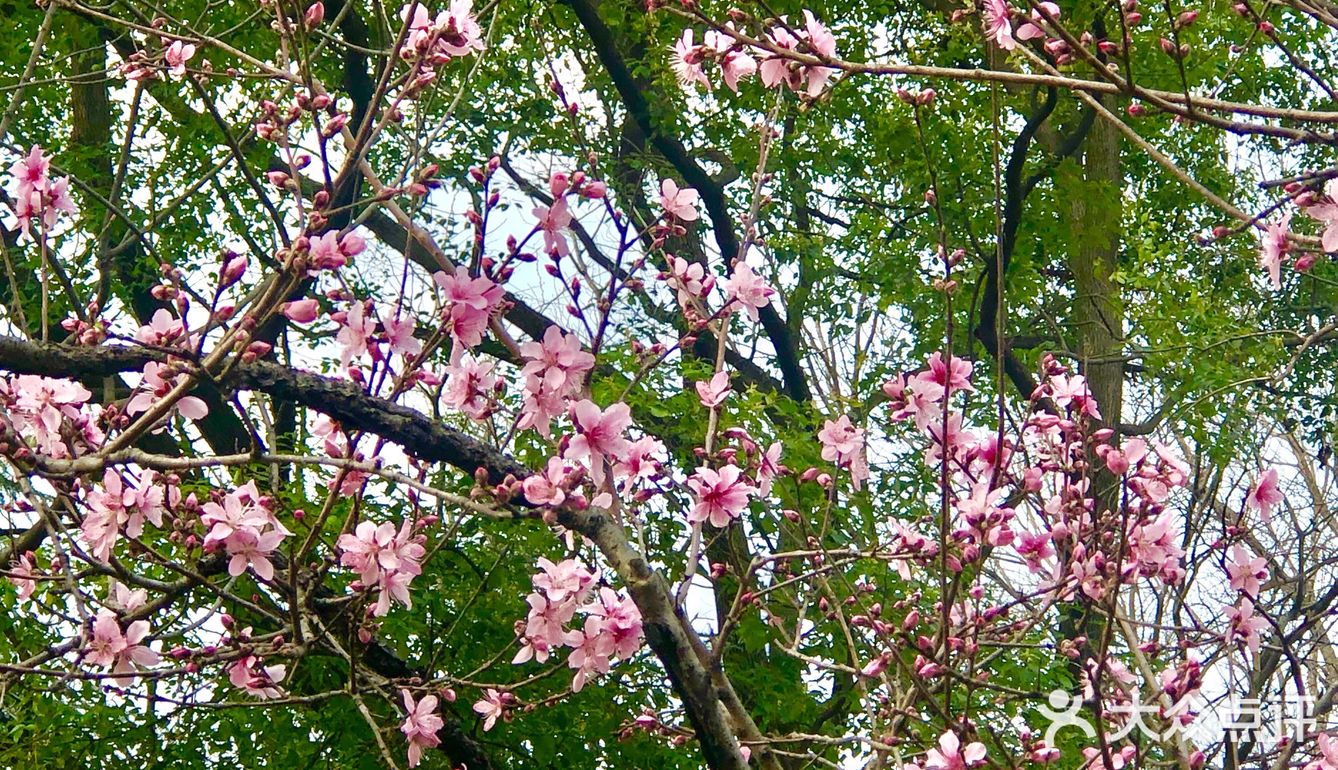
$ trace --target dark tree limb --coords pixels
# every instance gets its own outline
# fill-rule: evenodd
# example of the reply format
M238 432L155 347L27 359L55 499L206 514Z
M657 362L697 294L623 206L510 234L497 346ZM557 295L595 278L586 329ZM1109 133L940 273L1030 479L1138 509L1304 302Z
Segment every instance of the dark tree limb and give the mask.
M653 118L648 101L620 52L613 33L604 22L593 0L562 0L572 9L591 40L602 64L610 77L623 103L655 150L665 158L690 186L697 190L712 220L712 229L722 258L729 261L739 255L741 245L735 232L723 186L698 163L679 139L665 131ZM777 365L781 370L786 394L796 401L809 401L811 394L801 365L797 343L785 321L773 307L769 305L759 310L761 324L775 351Z

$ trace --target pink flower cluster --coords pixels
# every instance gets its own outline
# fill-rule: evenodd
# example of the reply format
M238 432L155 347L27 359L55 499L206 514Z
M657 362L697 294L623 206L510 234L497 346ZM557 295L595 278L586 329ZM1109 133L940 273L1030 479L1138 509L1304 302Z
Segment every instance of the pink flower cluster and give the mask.
M793 91L816 97L821 94L836 69L831 67L800 62L784 53L789 52L830 60L837 58L835 37L810 11L804 10L804 26L796 30L783 23L776 26L768 33L761 46L748 46L733 34L734 28L729 24L724 31L711 30L706 32L700 45L693 44L693 30L687 29L675 44L671 64L680 83L684 85L700 84L708 88L712 85L703 65L708 62L718 63L726 86L737 93L740 81L756 73L767 88L786 85Z
M601 181L588 179L584 172L578 171L572 174L564 172L554 172L549 178L549 190L552 200L550 204L537 206L531 211L538 220L537 228L544 238L544 251L556 260L570 255L570 249L564 233L570 226L573 219L568 198L573 193L589 199L603 198L606 194L606 185Z
M29 375L18 375L10 378L0 377L0 422L40 454L59 459L78 455L85 449L100 446L105 438L87 404L93 394L81 384L68 380Z
M750 483L738 466L727 463L718 469L699 467L687 481L687 485L693 492L696 501L686 517L690 523L708 522L713 526L719 528L727 527L735 519L739 518L759 489Z
M452 0L447 10L439 12L434 19L423 2L416 0L400 9L400 18L405 23L407 32L405 43L399 52L403 59L426 59L429 64L439 64L447 62L454 58L485 50L482 31L473 14L473 0Z
M102 561L107 561L122 529L128 537L135 538L141 536L145 520L160 528L163 526L163 515L169 507L175 507L180 501L179 487L165 483L162 477L152 471L145 472L138 481L138 487L128 485L119 472L109 469L105 471L101 488L94 487L86 495L87 510L81 525L82 538L93 556Z
M287 666L283 664L264 665L262 660L257 655L244 655L228 667L229 680L232 685L254 697L264 700L270 700L283 697L283 693L277 686L286 676Z
M525 379L519 427L523 429L535 428L546 437L551 435L551 420L567 411L569 400L583 392L586 376L594 368L595 357L584 350L579 339L555 326L548 327L540 341L527 342L519 348L525 363L520 372Z
M16 559L9 567L7 579L14 585L17 591L17 596L20 601L25 601L32 597L37 588L37 577L39 577L35 554L31 551L27 551Z
M340 563L356 571L363 586L376 587L377 601L372 610L372 615L379 617L388 614L392 599L408 607L412 606L409 588L412 579L422 573L421 563L426 554L423 535L414 533L411 521L405 520L397 532L393 524L386 522L379 525L369 521L360 522L352 533L345 533L338 538L337 545L341 552Z
M50 160L39 146L32 146L28 155L15 163L8 172L12 183L10 190L13 199L12 206L22 232L29 233L32 220L36 217L40 222L43 230L50 230L57 222L61 213L72 215L77 212L69 191L70 180L68 176L55 181L50 180Z
M83 649L83 658L88 664L107 668L114 674L113 681L122 686L128 686L134 679L133 674L141 668L158 664L160 655L142 643L150 630L148 620L135 620L123 631L115 612L107 607L99 610L92 623L91 634L86 640Z
M354 231L341 234L332 230L317 236L301 239L293 245L299 249L304 245L307 249L306 262L309 276L313 277L321 271L335 271L347 265L350 259L364 251L366 247L365 239Z
M665 280L670 288L675 291L681 308L685 310L692 307L697 302L702 302L715 286L715 277L707 272L706 268L701 263L692 262L680 257L669 255L667 261L669 270L660 276L661 280Z
M433 748L440 744L440 738L436 735L444 725L444 720L436 713L439 701L436 695L429 695L416 702L410 692L402 689L401 693L407 717L400 727L408 742L407 756L409 768L415 767L421 762L422 750L426 748Z
M447 329L457 344L456 351L461 352L461 348L471 348L480 344L492 315L497 309L505 293L502 287L486 276L472 277L466 268L458 267L454 273L437 272L433 277L436 284L445 292L445 302L442 317Z
M1323 195L1317 196L1311 204L1303 207L1304 212L1309 216L1322 224L1324 229L1321 234L1321 245L1324 251L1332 253L1338 251L1338 179L1329 179L1324 186Z
M597 487L602 486L606 477L608 464L618 462L626 457L631 445L625 434L632 422L629 406L621 401L603 410L593 401L586 399L575 403L569 409L575 433L565 438L566 448L562 456L566 460L583 463Z
M852 486L857 491L861 489L863 481L869 478L870 472L865 455L864 438L864 431L852 425L848 416L842 415L836 420L827 420L817 436L822 446L821 454L822 458L850 471L852 476Z
M434 19L422 0L414 0L401 9L400 16L405 25L403 40L398 52L402 59L412 63L413 71L404 91L404 98L415 98L438 77L437 68L456 58L485 50L483 32L473 13L472 0L452 0L447 10L439 12Z
M935 353L924 371L885 384L894 419L911 421L931 442L925 454L935 469L946 461L950 482L962 485L966 491L951 505L956 516L947 562L955 571L980 558L987 548L1011 545L1034 573L1050 564L1050 587L1066 598L1077 591L1098 600L1115 585L1151 577L1173 585L1184 576L1176 519L1166 507L1172 491L1187 484L1190 469L1165 447L1130 438L1119 449L1108 443L1114 432L1092 427L1101 414L1082 375L1072 374L1051 357L1045 357L1045 378L1032 396L1033 402L1054 404L1060 414L1037 409L1022 426L1021 437L1027 452L1015 452L1013 443L996 435L979 436L963 426L962 415L951 407L951 394L970 391L971 364L955 357L947 361ZM1098 509L1091 493L1092 457L1121 480L1123 512ZM1015 509L1000 504L1014 486L1032 506L1042 530L1033 533L1017 526ZM1069 557L1061 563L1051 559L1061 544ZM1029 457L1030 465L1015 468L1013 457ZM823 445L833 445L837 435L829 435Z
M278 519L271 509L275 501L260 495L253 480L235 490L222 495L220 500L206 503L202 506L202 521L209 529L203 542L204 551L211 552L221 548L230 556L228 570L230 575L239 576L250 567L263 580L273 580L274 568L269 557L285 538L292 534Z
M1338 179L1329 179L1320 191L1300 182L1289 183L1286 188L1294 205L1322 226L1319 238L1322 250L1329 253L1338 252ZM1260 235L1258 264L1266 272L1271 287L1276 290L1281 288L1281 266L1289 259L1294 246L1291 228L1293 211L1287 211L1275 222L1262 221L1255 223ZM1294 271L1307 272L1318 260L1318 255L1306 253L1295 258ZM1220 233L1230 233L1227 229L1221 228Z
M1008 51L1014 50L1020 41L1044 38L1046 34L1041 26L1046 21L1039 11L1035 10L1018 25L1016 33L1013 29L1012 18L1021 14L1009 6L1005 0L984 0L982 15L984 29L986 36L1002 49ZM1060 15L1060 7L1052 2L1043 2L1039 4L1051 17L1058 19Z
M680 307L690 321L700 318L705 306L707 296L716 285L716 279L705 266L670 254L666 258L668 270L659 275L676 294ZM740 309L755 323L759 318L759 311L768 306L776 291L745 262L737 262L733 268L730 276L720 283L728 302L721 312L726 315ZM671 207L662 199L662 203L668 213ZM685 191L678 190L679 196ZM694 208L693 219L697 215Z
M595 576L576 559L567 559L557 563L541 557L538 562L540 571L531 578L535 591L525 598L531 609L521 632L522 645L512 662L518 664L533 660L544 663L555 649L569 647L568 666L576 671L572 685L573 691L580 691L591 676L609 672L614 658L628 658L639 649L643 634L640 613L630 598L620 596L608 586L593 592ZM579 611L585 618L578 628L567 629Z

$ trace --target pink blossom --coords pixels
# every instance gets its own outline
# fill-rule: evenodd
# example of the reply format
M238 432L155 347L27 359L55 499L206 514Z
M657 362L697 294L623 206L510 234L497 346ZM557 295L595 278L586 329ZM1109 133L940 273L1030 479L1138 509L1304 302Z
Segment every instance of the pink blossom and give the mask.
M196 46L180 40L175 40L168 45L164 53L164 60L168 67L169 74L174 78L181 78L186 73L186 63L196 54Z
M1331 179L1326 182L1324 190L1325 194L1321 200L1314 205L1304 209L1306 214L1322 223L1324 227L1321 237L1323 251L1329 252L1338 252L1338 179Z
M92 422L83 415L82 411L92 394L81 385L69 380L27 375L20 375L8 380L0 379L0 404L13 422L13 426L24 436L34 440L39 451L53 457L62 458L69 455L62 429L67 420L76 424L84 423L92 426Z
M565 632L564 624L570 620L575 611L574 601L560 605L550 602L543 594L531 593L525 598L530 607L522 639L522 645L512 660L512 664L520 664L533 660L542 663L548 660L553 649L562 646Z
M1038 10L1033 9L1028 20L1019 25L1016 35L1016 39L1022 41L1045 37L1045 33L1040 25L1044 23L1045 19ZM1052 2L1039 2L1039 6L1044 9L1049 16L1056 19L1060 18L1061 12L1059 6Z
M340 551L340 563L358 572L364 587L374 587L377 600L372 609L373 616L379 617L388 614L393 601L411 608L410 582L422 572L421 561L426 555L423 536L415 534L412 520L404 519L397 533L392 523L360 522L353 532L342 534L336 543Z
M695 383L695 389L703 406L709 409L715 409L721 405L731 392L728 373L724 371L718 371L710 381L700 381Z
M433 20L424 2L417 2L403 7L399 15L410 31L401 54L404 58L427 56L444 60L485 50L485 44L482 38L482 30L472 12L472 0L452 0L447 11L440 12Z
M527 342L520 346L520 353L526 362L521 371L521 375L536 381L526 386L537 391L540 387L537 381L542 380L542 386L565 393L578 392L587 373L593 369L595 362L594 356L583 349L580 340L574 335L564 333L557 325L548 326L541 341Z
M141 536L145 519L157 527L163 527L163 516L169 493L175 502L179 501L180 493L176 487L166 487L161 482L161 477L155 471L148 471L141 476L138 489L130 489L125 497L125 506L129 513L126 523L126 532L131 537Z
M784 84L794 91L802 91L811 98L819 96L832 75L836 72L835 68L819 65L801 65L759 48L757 52L763 59L757 70L763 83L767 88ZM779 26L772 29L767 36L774 47L783 50L800 50L802 44L805 52L826 59L836 59L836 47L835 40L830 31L807 9L804 13L805 21L801 38L797 38L785 28Z
M936 351L928 358L928 370L916 375L911 386L915 392L937 402L941 401L944 396L956 391L975 392L970 380L973 370L973 363L953 355L948 363L943 362L941 353Z
M593 615L586 617L583 629L570 631L564 637L564 643L573 649L568 657L568 666L577 671L573 679L572 692L579 692L591 675L607 673L611 667L611 657L614 652L613 637L603 632L603 619Z
M367 312L366 303L355 300L350 309L340 321L341 328L336 337L336 341L340 346L340 356L342 364L346 369L353 362L369 352L369 341L376 335L377 321L376 316Z
M533 215L539 220L539 228L543 235L545 252L562 257L566 256L570 253L568 244L562 232L570 226L572 218L565 198L559 197L554 200L551 205L538 205L532 211Z
M742 305L750 319L757 321L759 317L758 310L769 305L770 298L776 291L770 288L760 276L756 275L748 264L740 262L735 267L730 277L721 284L729 299Z
M147 590L142 588L132 590L120 582L114 580L110 587L107 602L108 606L120 612L129 613L136 611L147 602Z
M399 567L399 561L395 546L396 531L394 525L388 522L379 524L369 521L363 521L358 524L353 533L345 533L338 538L337 546L341 552L340 563L358 572L361 580L367 584L375 583L379 579L382 567L393 570Z
M254 697L267 700L283 697L282 691L275 686L283 680L286 674L286 665L280 664L261 666L261 660L255 655L247 655L234 662L228 669L230 682L233 686L243 690Z
M377 584L377 600L372 609L372 616L377 617L383 617L387 615L394 603L398 603L407 608L412 608L412 600L410 590L410 584L415 575L406 571L382 572Z
M29 154L18 161L10 167L9 174L16 184L14 191L15 197L26 198L33 192L45 192L49 185L50 159L45 155L41 146L35 145L30 148Z
M531 475L524 480L523 487L525 496L531 503L538 505L561 506L566 500L567 496L564 486L566 482L567 474L566 467L560 457L549 457L544 472Z
M165 378L163 372L169 371L168 367L155 361L145 363L140 387L127 403L125 407L126 414L133 415L147 411L172 391L180 380L186 376L184 372ZM194 420L203 419L208 413L208 408L204 401L195 396L182 396L175 402L174 407L182 416Z
M628 442L624 435L631 423L630 408L624 403L615 403L603 411L593 401L581 400L570 409L576 433L570 441L563 458L587 461L591 475L597 485L603 484L605 460L616 461L623 457L628 447Z
M1101 418L1096 402L1083 375L1074 375L1070 377L1062 374L1056 374L1049 378L1047 385L1051 393L1052 398L1056 405L1062 408L1066 408L1072 405L1077 412L1097 419Z
M421 762L422 749L435 747L441 743L437 733L444 725L444 720L436 712L438 705L438 698L434 695L429 695L416 702L408 690L402 690L401 694L407 717L400 727L408 742L408 767L415 767Z
M439 45L450 56L463 56L473 52L482 52L486 47L482 37L482 29L473 15L472 0L451 0L448 10L439 14L435 23L440 29Z
M102 561L107 561L118 537L120 528L129 518L126 508L134 503L134 492L125 488L123 481L116 471L109 469L104 472L102 487L90 489L86 497L88 509L81 524L81 533L93 556Z
M119 654L125 650L126 643L115 613L111 610L105 608L99 611L92 624L92 636L84 647L84 658L89 664L108 668L114 664Z
M1247 496L1245 503L1248 508L1256 509L1260 511L1261 518L1265 521L1270 521L1273 508L1285 499L1279 487L1278 471L1274 468L1269 468L1260 477Z
M986 37L994 41L1003 50L1010 51L1016 48L1017 44L1012 35L1011 22L1011 16L1013 12L1005 0L984 0L982 15Z
M738 83L752 75L757 71L757 63L749 54L739 49L737 42L729 35L710 29L704 35L704 44L715 52L725 84L734 92L738 93ZM729 29L734 29L731 21L725 25Z
M310 239L308 256L311 268L307 275L314 277L320 270L337 270L345 266L350 258L362 252L365 248L365 240L355 232L349 232L342 235L334 231L329 231Z
M791 67L790 61L759 48L757 53L764 58L758 68L759 76L764 86L769 88L788 83L792 90L797 90L799 82L791 76L797 76L797 69ZM796 50L800 41L782 27L776 27L768 35L770 42L777 48L784 50Z
M465 353L459 357L458 361L447 367L448 378L441 397L444 403L460 410L473 419L478 420L484 419L492 408L490 398L497 379L493 373L493 362L475 358L472 354Z
M250 494L255 489L252 481L241 488L224 496L221 503L211 501L203 505L201 520L209 528L202 546L207 550L218 547L237 532L249 530L258 530L270 523L270 514L256 503L257 495Z
M761 455L756 475L759 489L759 495L763 497L769 495L773 480L786 470L780 463L780 459L783 449L782 443L778 441L772 443Z
M812 53L826 59L834 59L836 55L836 46L834 37L826 27L808 10L804 10L806 41ZM807 96L816 98L825 87L832 74L836 72L835 68L820 66L809 66L804 68L804 73L807 84Z
M230 557L228 572L235 577L244 573L249 565L259 577L265 580L273 580L274 569L269 557L285 537L285 533L274 531L260 533L253 529L242 529L229 536L225 542L225 548Z
M864 431L851 424L848 416L842 415L836 420L825 420L823 429L817 434L822 447L821 458L852 471L853 489L860 490L863 481L868 478L868 470L864 455Z
M484 732L489 731L494 727L497 720L505 715L505 698L497 689L487 688L484 693L484 697L473 705L473 710L484 718Z
M22 232L29 233L32 219L37 217L45 228L50 229L56 224L61 213L74 214L76 210L69 191L70 180L67 176L52 183L49 178L50 164L40 147L34 146L27 157L19 161L11 167L10 173L15 183L13 208Z
M601 587L598 598L589 611L594 615L602 619L601 628L602 633L610 638L614 655L620 658L630 658L640 647L643 637L642 615L630 597L620 596L610 587Z
M691 306L694 300L703 298L714 285L714 278L706 275L705 268L700 263L692 262L677 256L669 256L668 261L670 271L667 275L667 282L670 287L676 290L679 303L684 308Z
M645 436L629 443L626 453L614 466L614 477L621 479L626 479L631 487L643 479L653 478L660 474L661 468L659 457L664 455L666 449L661 441L649 436Z
M155 665L159 660L158 654L141 643L149 631L149 623L143 620L132 622L123 634L115 613L111 609L103 608L96 614L92 627L92 636L85 645L84 651L85 659L89 664L109 668L111 673L121 675L113 678L119 685L128 686L134 678L128 675L140 668Z
M463 346L470 348L479 344L493 312L504 296L503 288L487 277L471 277L465 267L458 267L454 274L439 272L433 275L434 280L444 291L447 304L447 322L450 333Z
M1130 528L1128 537L1130 561L1136 564L1141 574L1149 577L1158 576L1168 584L1175 584L1183 573L1179 560L1185 555L1179 544L1180 540L1178 520L1167 509L1151 521L1141 524L1134 522Z
M680 39L675 42L671 66L675 73L680 84L687 86L699 83L709 88L710 83L701 66L702 58L701 48L693 44L693 30L689 28L684 30Z
M1305 765L1303 770L1338 770L1338 739L1327 733L1319 733L1315 739L1315 745L1319 752L1319 757Z
M173 317L170 311L165 308L160 308L155 311L148 324L141 326L136 334L136 340L146 345L167 347L178 343L188 347L192 344L187 338L183 321Z
M1279 222L1264 225L1262 232L1258 265L1267 271L1272 286L1275 290L1281 288L1280 269L1282 263L1285 259L1289 248L1291 212L1286 212Z
M1263 581L1268 578L1267 560L1263 557L1252 557L1239 543L1232 546L1231 559L1225 567L1230 580L1230 587L1248 596L1257 598Z
M1047 531L1037 534L1023 531L1016 533L1017 537L1014 542L1014 547L1026 563L1030 572L1035 573L1040 571L1043 562L1055 553L1051 541L1051 533Z
M942 461L945 446L951 456L956 456L964 446L974 443L975 439L974 432L963 427L961 413L950 411L945 424L940 413L937 419L930 417L925 418L925 424L920 427L930 439L932 443L926 454L926 460L933 465ZM921 418L917 415L917 424Z
M579 560L568 559L555 563L541 556L536 563L541 570L532 577L532 583L551 603L561 606L570 604L572 608L586 600L595 578Z
M568 408L568 400L563 390L547 386L543 379L532 377L527 379L517 427L522 430L535 429L545 437L550 437L552 420L565 413Z
M17 596L20 601L25 601L32 597L37 587L37 582L33 579L38 573L33 552L29 551L21 555L9 569L8 580L17 588Z
M718 471L705 466L697 468L693 476L686 481L697 499L687 518L690 523L708 522L718 528L726 528L734 518L738 518L759 489L747 483L739 467L732 465L724 465Z
M951 731L946 731L939 737L937 748L930 748L926 754L925 767L929 770L964 770L969 767L975 767L984 763L986 755L986 748L981 742L973 742L962 747L959 738Z
M680 188L673 179L664 179L661 183L661 192L659 202L668 217L685 222L695 221L700 217L696 207L700 197L696 190L689 188Z
M988 544L994 546L1005 546L1013 543L1013 533L1007 524L1014 516L1013 509L998 505L1005 495L1006 490L1000 487L991 489L987 481L980 481L975 483L969 496L958 498L955 502L955 508L969 528L961 534L970 538L978 544Z
M1228 630L1225 636L1225 642L1229 645L1238 640L1243 642L1250 651L1257 653L1261 643L1259 632L1270 627L1270 623L1264 618L1254 614L1255 605L1249 598L1241 598L1238 605L1226 607L1226 615L1228 622Z
M422 343L414 336L415 328L415 322L411 314L398 308L395 312L384 314L381 319L381 325L390 348L393 353L397 353L407 358L416 357L422 352Z

